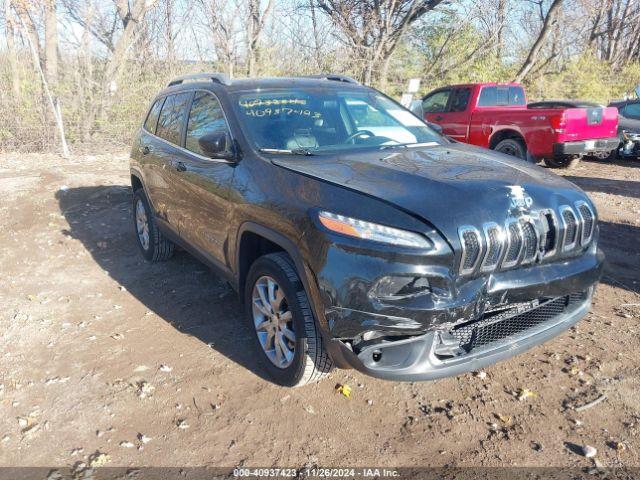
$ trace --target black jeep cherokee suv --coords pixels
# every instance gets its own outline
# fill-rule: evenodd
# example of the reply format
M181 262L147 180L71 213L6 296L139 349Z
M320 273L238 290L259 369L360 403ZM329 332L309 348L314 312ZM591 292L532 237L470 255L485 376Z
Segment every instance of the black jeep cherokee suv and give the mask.
M332 367L355 368L374 377L398 380L426 380L464 373L515 355L564 331L586 314L603 265L603 255L597 247L598 230L594 206L584 192L562 178L514 158L446 139L391 99L348 78L335 75L300 78L230 80L222 74L201 74L174 79L154 100L132 146L131 161L135 227L141 252L150 262L168 259L177 243L207 264L232 284L246 305L246 316L255 334L256 351L278 384L297 386L323 377Z

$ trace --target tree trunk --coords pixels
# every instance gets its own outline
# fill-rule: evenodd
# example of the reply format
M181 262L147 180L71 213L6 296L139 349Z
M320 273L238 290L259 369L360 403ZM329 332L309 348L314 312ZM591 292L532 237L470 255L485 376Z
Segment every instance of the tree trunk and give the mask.
M56 0L45 0L45 70L48 83L53 92L57 92L58 74L58 44L57 25Z
M527 75L538 59L541 50L544 45L547 38L552 30L552 26L558 16L563 0L554 0L550 7L548 12L544 20L542 28L527 57L524 63L515 77L514 81L521 82Z
M15 47L13 16L11 10L11 0L5 0L5 11L6 33L6 37L8 56L9 66L11 74L11 79L12 91L16 101L20 93L19 78L19 73L17 69L17 61Z

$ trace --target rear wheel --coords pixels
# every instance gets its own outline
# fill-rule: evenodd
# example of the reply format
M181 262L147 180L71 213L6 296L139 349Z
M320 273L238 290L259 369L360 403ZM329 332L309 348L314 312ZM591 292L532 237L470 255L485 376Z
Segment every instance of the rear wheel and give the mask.
M158 262L167 260L173 255L174 249L174 244L164 236L158 228L152 211L145 193L143 189L139 189L134 192L133 199L133 216L135 232L138 245L144 258L151 262Z
M613 161L617 159L618 155L618 150L617 148L609 152L594 152L592 155L595 159L603 161Z
M254 337L264 365L275 382L285 386L295 387L318 381L326 376L332 370L332 362L325 349L321 335L317 328L304 287L289 256L281 252L266 255L255 261L248 274L245 289L245 301L249 326L255 333Z
M580 155L574 155L572 156L568 156L556 158L545 158L544 162L548 167L555 168L573 169L580 163L581 157Z
M506 138L508 139L501 140L494 148L495 151L522 159L530 162L535 163L535 161L528 153L525 143L521 140L517 138Z

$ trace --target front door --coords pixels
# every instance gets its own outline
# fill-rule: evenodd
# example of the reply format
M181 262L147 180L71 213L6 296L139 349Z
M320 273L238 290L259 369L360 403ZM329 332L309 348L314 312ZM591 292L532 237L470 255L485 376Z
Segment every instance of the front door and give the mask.
M209 158L200 146L198 141L201 137L215 133L227 134L227 145L231 148L231 135L220 103L213 93L206 91L195 91L187 120L184 148L181 155L182 169L178 176L179 180L178 188L182 197L183 212L180 227L181 236L210 261L224 268L229 268L228 257L228 235L234 189L234 181L235 163L223 158Z

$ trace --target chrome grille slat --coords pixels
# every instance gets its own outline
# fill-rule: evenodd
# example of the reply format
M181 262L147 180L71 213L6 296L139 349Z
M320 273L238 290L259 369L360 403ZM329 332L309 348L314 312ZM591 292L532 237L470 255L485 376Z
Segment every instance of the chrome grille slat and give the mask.
M581 237L580 238L580 245L585 246L590 242L593 235L595 224L595 215L587 203L583 201L578 201L575 205L577 211L582 225Z
M483 250L483 240L479 231L474 227L467 226L459 228L459 235L462 248L462 253L459 270L462 275L473 273L482 258Z
M480 270L484 272L493 270L498 265L502 251L504 242L502 229L497 223L487 223L483 227L487 248Z
M534 261L537 255L538 249L538 233L535 226L531 220L523 220L521 223L521 229L523 236L523 247L524 253L521 264L528 264Z
M519 221L513 220L507 224L506 229L507 244L506 253L501 266L503 268L509 268L515 266L519 261L523 247L523 237L521 227Z
M579 223L577 218L571 207L565 205L560 208L561 217L563 225L563 234L562 251L566 252L571 250L576 246L578 238L579 228Z

